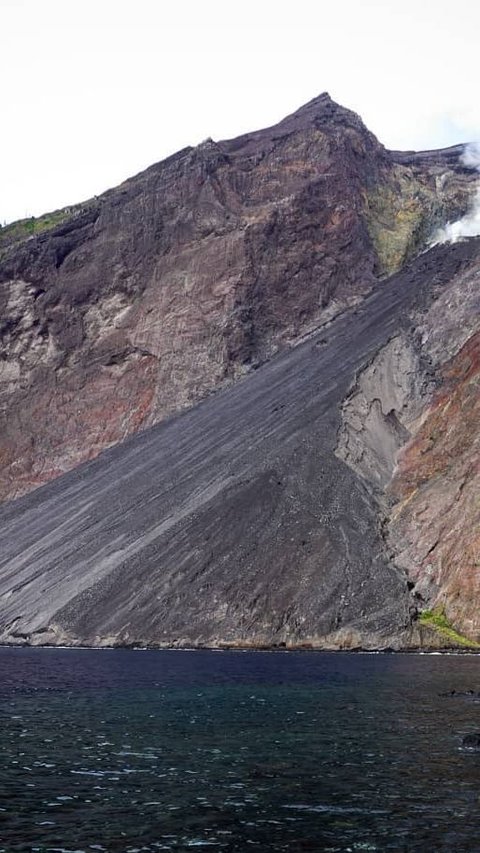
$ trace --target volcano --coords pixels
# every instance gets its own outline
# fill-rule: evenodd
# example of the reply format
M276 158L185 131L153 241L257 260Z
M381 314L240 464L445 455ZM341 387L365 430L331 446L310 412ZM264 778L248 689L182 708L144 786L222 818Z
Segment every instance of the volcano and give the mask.
M323 94L273 127L230 140L186 148L102 196L44 216L11 224L0 230L0 495L0 640L5 643L74 645L350 648L475 647L480 640L479 372L480 358L480 238L427 248L436 229L468 212L479 177L462 163L463 146L428 152L388 152L355 115Z

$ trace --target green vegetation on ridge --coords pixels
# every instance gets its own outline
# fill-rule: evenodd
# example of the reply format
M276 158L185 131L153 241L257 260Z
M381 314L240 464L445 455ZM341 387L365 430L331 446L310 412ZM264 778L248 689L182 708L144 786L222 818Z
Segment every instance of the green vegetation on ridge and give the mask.
M0 228L0 247L5 247L11 244L20 242L33 236L49 230L62 223L77 213L82 209L82 205L76 205L73 207L68 207L37 217L30 217L10 223Z

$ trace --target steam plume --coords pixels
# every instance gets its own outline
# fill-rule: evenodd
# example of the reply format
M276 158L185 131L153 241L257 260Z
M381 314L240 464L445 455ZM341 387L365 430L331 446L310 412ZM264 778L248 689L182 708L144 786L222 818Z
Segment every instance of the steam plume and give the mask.
M456 242L462 238L480 236L480 185L476 191L471 209L465 216L454 222L450 222L436 232L432 241L433 245L440 243L451 242ZM475 142L466 146L460 158L460 162L468 168L475 169L480 175L480 142Z

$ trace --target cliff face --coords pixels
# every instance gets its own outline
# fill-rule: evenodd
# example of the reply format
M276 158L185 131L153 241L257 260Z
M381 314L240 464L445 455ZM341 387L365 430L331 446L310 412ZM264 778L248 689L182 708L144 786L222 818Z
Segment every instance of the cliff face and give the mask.
M397 555L397 564L405 568L415 585L415 592L420 606L443 614L452 625L472 640L480 641L480 618L478 605L480 600L480 271L479 256L468 271L455 279L419 322L419 331L437 379L432 391L423 402L421 415L412 426L408 443L401 449L390 492L395 501L390 522L390 538Z
M476 176L459 165L460 148L416 154L386 151L354 115L322 95L272 128L232 140L186 149L99 198L40 219L17 223L0 231L0 494L7 501L0 510L0 638L2 642L182 645L275 645L338 648L451 644L454 629L474 641L480 640L476 603L480 586L478 414L480 240L440 246L420 255L437 226L466 212Z
M466 210L473 176L460 168L454 151L417 158L388 153L366 129L358 117L322 95L275 127L226 142L207 141L177 154L95 200L42 218L14 224L0 231L0 500L15 497L91 458L105 448L183 408L237 378L358 301L377 283L378 277L394 271L428 239L436 223Z
M409 311L409 327L393 337L357 378L343 407L343 423L337 453L379 492L385 515L384 529L395 563L409 577L417 610L431 612L464 636L476 642L480 640L478 606L480 591L480 429L480 243L478 239L463 245L472 258L442 285L438 283L438 271L432 276L431 297L428 305ZM437 266L445 272L445 259ZM449 247L450 258L454 256L454 247Z

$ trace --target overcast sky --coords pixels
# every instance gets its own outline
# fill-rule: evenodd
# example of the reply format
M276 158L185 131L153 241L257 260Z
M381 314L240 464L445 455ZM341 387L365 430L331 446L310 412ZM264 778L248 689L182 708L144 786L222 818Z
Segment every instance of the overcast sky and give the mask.
M450 0L295 0L175 0L0 0L0 42L2 141L0 161L0 221L34 215L91 197L186 145L197 144L208 136L219 140L273 123L325 90L335 99L359 113L372 131L389 147L409 149L440 147L480 137L479 58L480 4L473 0L454 3Z

